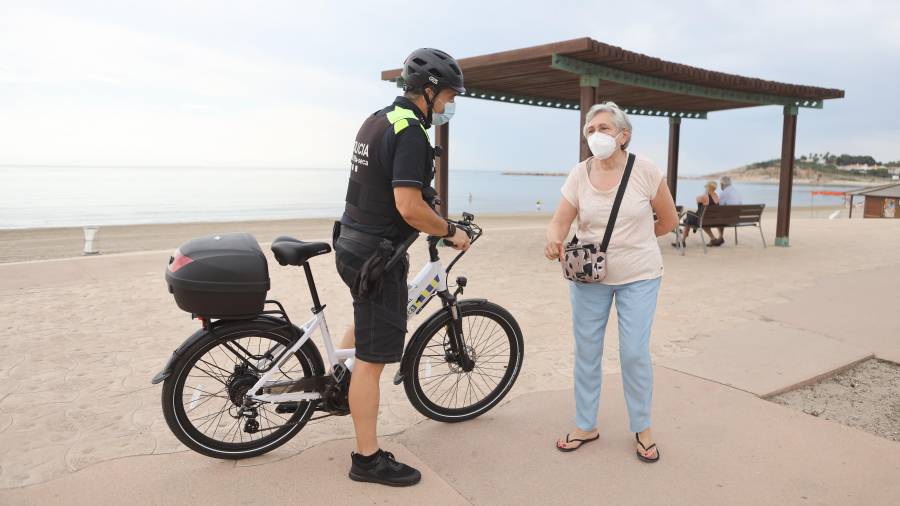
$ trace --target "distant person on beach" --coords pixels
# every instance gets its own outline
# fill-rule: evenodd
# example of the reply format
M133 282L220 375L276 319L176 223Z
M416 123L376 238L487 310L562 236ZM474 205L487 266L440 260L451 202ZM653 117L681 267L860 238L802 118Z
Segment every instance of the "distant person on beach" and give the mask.
M367 117L357 134L352 155L345 211L340 221L335 224L334 247L337 272L349 289L353 301L354 323L340 343L343 349L355 347L355 360L349 388L349 405L355 429L357 451L352 453L349 477L354 480L396 486L414 485L422 479L419 471L396 460L393 454L380 449L377 436L377 423L380 399L379 381L385 364L398 362L402 357L407 326L407 292L408 256L380 276L381 287L377 294L361 294L354 289L361 274L370 267L382 242L387 240L396 245L418 232L445 238L457 249L466 250L470 243L468 235L441 217L432 206L436 193L432 187L434 150L427 134L427 128L448 122L454 111L456 94L464 92L463 76L456 61L448 53L424 47L413 52L405 60L401 75L404 85L404 95L397 97L392 104Z
M619 326L619 352L624 391L637 457L643 462L656 462L660 457L651 430L651 406L653 378L649 341L663 269L662 258L656 238L670 233L677 224L677 215L671 194L661 171L648 159L638 155L632 169L607 251L609 271L601 283L570 282L570 295L575 346L574 391L576 409L574 430L556 440L556 446L560 451L569 452L599 438L597 423L602 377L602 360L605 331L613 300L616 304ZM551 261L564 256L563 243L577 217L577 238L584 243L601 243L616 194L624 175L633 128L626 114L614 103L606 102L592 106L587 113L583 132L593 155L572 169L561 190L563 196L548 228L545 255ZM654 211L659 219L654 222Z
M720 201L719 195L716 193L717 183L711 180L704 185L705 193L697 196L696 201L698 206L696 212L692 211L688 211L685 215L683 225L682 244L672 243L672 247L684 246L684 242L687 238L692 230L696 231L700 224L699 217L703 212L704 208L712 207L719 205ZM710 238L709 246L718 246L722 244L715 237L709 227L702 228Z
M730 176L722 176L720 180L719 205L727 206L728 205L743 205L743 201L741 196L737 189L733 185Z
M725 206L734 205L743 205L743 201L741 196L737 189L733 186L730 176L725 175L720 178L719 205ZM718 231L718 238L716 238L710 243L716 246L724 244L724 226L715 227Z

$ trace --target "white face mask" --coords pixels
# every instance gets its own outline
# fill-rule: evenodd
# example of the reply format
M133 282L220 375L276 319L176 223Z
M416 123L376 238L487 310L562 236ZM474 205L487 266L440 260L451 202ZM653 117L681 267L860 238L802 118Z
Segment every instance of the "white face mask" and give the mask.
M618 147L618 142L616 139L621 133L621 132L614 137L604 133L596 132L590 135L587 142L592 153L596 158L602 160L610 157Z
M455 112L455 102L447 102L444 106L444 113L439 113L433 110L432 117L432 125L440 125L445 124L449 122L453 116Z

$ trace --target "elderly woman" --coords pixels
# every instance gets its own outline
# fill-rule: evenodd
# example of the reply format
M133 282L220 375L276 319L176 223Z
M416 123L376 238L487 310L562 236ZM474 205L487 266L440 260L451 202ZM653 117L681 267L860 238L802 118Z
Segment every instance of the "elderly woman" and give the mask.
M689 211L686 213L683 225L684 228L682 238L682 242L690 235L691 230L695 230L700 226L699 217L702 215L705 208L711 207L719 205L719 197L716 192L717 184L715 181L711 180L704 185L705 193L696 197L697 207L697 212ZM708 246L720 246L724 243L724 239L720 240L715 237L709 227L702 228L706 232L710 239ZM673 243L673 246L679 247L679 243ZM683 243L680 246L684 247Z
M660 170L648 159L638 155L631 172L607 251L608 272L601 283L570 282L570 288L575 344L574 388L576 409L574 430L559 439L555 445L561 451L574 451L584 444L599 438L597 423L602 376L602 358L605 329L614 300L618 316L621 371L631 430L635 435L636 456L643 462L655 462L660 458L651 430L651 406L653 379L649 340L663 268L657 237L670 233L677 223L677 216L672 196ZM556 260L564 255L563 243L576 217L579 242L600 243L624 172L633 128L626 114L615 103L607 102L590 107L583 132L593 156L573 167L561 190L563 197L547 231L546 258ZM654 211L659 219L654 222Z

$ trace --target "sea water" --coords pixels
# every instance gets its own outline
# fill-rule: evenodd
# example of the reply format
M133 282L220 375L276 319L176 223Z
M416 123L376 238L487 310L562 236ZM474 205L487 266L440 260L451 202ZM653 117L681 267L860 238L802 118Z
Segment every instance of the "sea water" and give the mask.
M339 217L343 209L348 173L345 169L244 168L165 167L0 167L0 228L29 228L127 224L169 223ZM451 170L449 180L449 200L451 215L466 211L476 214L550 212L559 204L564 176L536 176L504 175L501 171ZM842 197L818 196L811 198L810 191L818 189L842 191L850 187L823 187L795 184L792 199L793 206L826 206L843 204ZM741 193L745 204L760 203L777 206L778 185L736 182L735 186ZM680 179L677 202L694 209L694 198L703 192L704 180Z

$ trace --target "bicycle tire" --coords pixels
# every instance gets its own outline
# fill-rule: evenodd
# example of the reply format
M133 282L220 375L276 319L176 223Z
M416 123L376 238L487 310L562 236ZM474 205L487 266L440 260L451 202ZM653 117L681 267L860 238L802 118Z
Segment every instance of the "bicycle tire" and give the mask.
M240 459L254 457L271 451L286 443L303 428L317 407L318 401L302 402L285 423L268 435L252 442L228 443L211 438L200 431L187 416L183 401L185 383L194 365L209 351L224 343L248 337L265 337L282 345L288 346L294 339L294 333L282 323L261 319L228 322L216 328L185 352L175 363L171 374L164 383L161 397L164 416L168 426L175 436L190 449L206 456L223 459ZM319 351L311 341L307 341L294 354L301 367L303 377L324 374L324 365ZM240 418L238 418L238 431L240 431Z
M524 344L521 329L510 313L499 305L486 301L459 301L458 308L462 319L466 346L474 351L475 368L472 372L456 371L450 361L441 362L440 352L433 343L437 337L442 340L441 346L446 349L446 329L450 321L449 312L445 311L439 316L428 321L425 328L410 344L409 351L412 357L407 373L404 377L404 387L411 404L423 415L437 421L452 423L470 420L484 414L495 406L509 393L521 370L524 356ZM488 319L504 331L508 352L501 351L497 355L507 355L504 362L485 355L486 348L479 349L479 336L472 333L475 318ZM435 382L444 382L455 375L457 386L462 380L462 376L466 374L468 383L463 405L446 406L441 404L441 399L434 399ZM478 382L472 379L472 373L481 368L483 372L498 372L502 369L503 374L489 392L475 402L465 405L465 399L476 398L468 393L479 389ZM439 367L447 366L449 373L434 378L431 372L435 361ZM499 344L481 343L485 346L500 346ZM485 390L490 382L484 381ZM444 329L444 338L439 337ZM491 362L485 362L486 358L491 358ZM428 362L423 366L423 358ZM458 393L453 395L458 398Z

